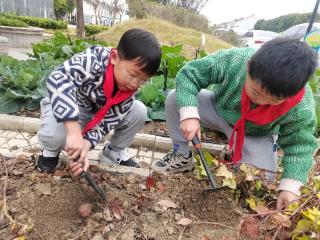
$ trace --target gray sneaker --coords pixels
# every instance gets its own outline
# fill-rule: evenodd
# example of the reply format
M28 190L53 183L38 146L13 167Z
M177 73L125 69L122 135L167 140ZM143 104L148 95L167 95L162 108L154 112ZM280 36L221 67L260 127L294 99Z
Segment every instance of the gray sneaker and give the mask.
M151 166L153 170L157 172L168 173L186 172L191 171L194 169L194 161L192 156L192 152L190 150L189 157L187 157L187 158L180 154L172 150L171 150L161 159L154 161Z
M107 145L103 150L100 156L100 161L101 163L105 163L116 164L129 167L134 167L139 168L139 167L138 163L131 158L129 156L126 151L126 149L120 151L116 151L111 148L110 145Z

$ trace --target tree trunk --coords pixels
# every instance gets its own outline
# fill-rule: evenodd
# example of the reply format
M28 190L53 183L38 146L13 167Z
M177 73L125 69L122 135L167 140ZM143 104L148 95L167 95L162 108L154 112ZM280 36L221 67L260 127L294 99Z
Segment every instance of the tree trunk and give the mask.
M77 22L77 26L76 24L77 30L77 37L82 38L83 38L85 34L84 23L83 3L83 0L76 0L76 11L77 19L76 17Z

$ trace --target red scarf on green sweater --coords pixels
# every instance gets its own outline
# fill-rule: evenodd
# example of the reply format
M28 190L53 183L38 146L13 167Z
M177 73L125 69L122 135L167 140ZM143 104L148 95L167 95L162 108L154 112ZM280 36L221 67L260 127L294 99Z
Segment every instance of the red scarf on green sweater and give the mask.
M82 133L83 135L90 130L96 126L105 116L108 112L112 106L116 105L131 97L135 92L136 91L120 91L119 89L114 97L112 97L112 94L114 90L115 85L114 78L113 66L110 61L109 61L105 74L104 82L103 85L103 89L106 99L106 103L94 116L92 120L88 122L84 129L83 128ZM111 50L110 57L113 53L114 55L114 50Z
M242 158L242 148L244 143L245 133L245 122L248 121L260 126L268 124L272 122L281 116L287 113L289 110L300 102L304 96L305 90L304 88L298 92L295 96L289 98L281 104L277 105L261 105L254 109L251 109L251 101L246 93L245 88L243 88L241 102L241 117L234 126L233 131L231 135L229 146L230 151L233 152L232 158L234 163L238 163ZM234 152L233 153L234 138L236 132L236 138Z

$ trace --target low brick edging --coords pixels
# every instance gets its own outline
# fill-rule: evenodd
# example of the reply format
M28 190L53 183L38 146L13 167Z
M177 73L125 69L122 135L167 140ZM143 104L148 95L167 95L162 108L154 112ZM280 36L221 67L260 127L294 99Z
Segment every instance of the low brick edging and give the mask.
M36 133L40 128L41 123L40 119L27 117L19 116L4 114L0 114L0 129L7 131L19 131L23 132ZM161 151L165 152L172 149L172 144L170 138L141 133L137 133L131 145L131 146L136 147L143 146L151 149L154 151ZM220 144L202 143L203 148L214 154L219 154L223 150L225 146ZM112 133L111 132L106 138L107 141Z

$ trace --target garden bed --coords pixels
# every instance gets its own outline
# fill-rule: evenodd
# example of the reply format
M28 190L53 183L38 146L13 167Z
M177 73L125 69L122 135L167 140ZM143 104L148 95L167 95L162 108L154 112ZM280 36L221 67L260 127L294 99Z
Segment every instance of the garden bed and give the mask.
M81 179L71 177L64 167L53 175L41 174L34 170L34 162L23 159L6 160L9 176L5 175L4 160L0 162L0 173L1 183L7 178L6 201L9 214L20 223L29 224L30 232L26 226L22 235L27 239L121 239L126 240L141 239L181 239L202 239L236 239L239 220L242 211L231 198L231 194L229 190L209 194L206 198L200 193L208 186L206 181L197 181L192 174L174 176L169 178L165 176L155 175L152 181L132 175L122 176L99 172L92 167L91 171L107 194L107 201L105 202ZM13 226L7 223L5 217L0 215L0 239L14 239L23 226L17 225ZM78 210L82 203L90 203L92 207L92 214L86 218L82 218ZM184 217L190 219L194 222L187 227L176 223ZM0 187L0 192L4 191L3 183Z

